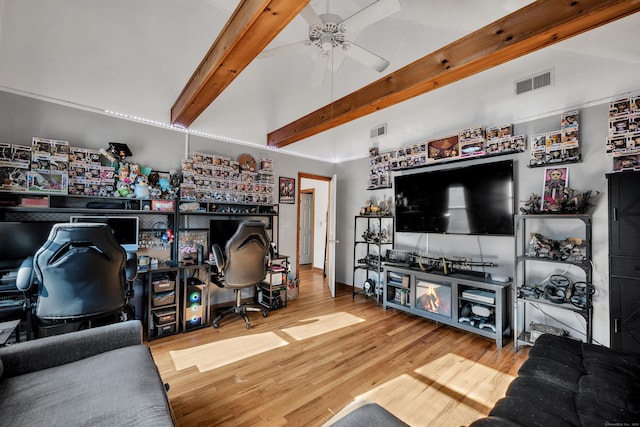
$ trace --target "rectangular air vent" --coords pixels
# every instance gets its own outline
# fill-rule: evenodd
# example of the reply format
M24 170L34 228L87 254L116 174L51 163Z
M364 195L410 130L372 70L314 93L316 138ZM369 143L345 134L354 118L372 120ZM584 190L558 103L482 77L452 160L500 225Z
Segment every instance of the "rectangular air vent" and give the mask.
M371 129L370 136L371 138L375 138L386 135L387 131L387 124L385 123L380 125L379 125Z
M548 86L553 85L553 74L552 70L548 70L532 76L516 81L515 82L515 91L517 95Z

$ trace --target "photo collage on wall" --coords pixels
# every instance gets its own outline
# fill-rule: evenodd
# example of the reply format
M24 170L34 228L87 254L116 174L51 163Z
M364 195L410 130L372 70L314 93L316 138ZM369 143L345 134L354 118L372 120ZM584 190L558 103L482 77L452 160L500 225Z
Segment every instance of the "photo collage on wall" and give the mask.
M370 163L369 172L368 189L389 188L391 184L390 172L415 168L442 162L522 152L526 151L526 135L512 136L512 124L485 128L478 126L462 130L457 134L401 147L391 151L380 153L377 147L369 148L369 157Z
M606 144L606 153L613 156L613 171L632 170L640 170L640 93L631 96L619 97L611 101L609 107L609 121L608 134Z
M562 113L560 130L556 130L531 136L531 149L530 166L539 166L557 163L580 161L579 128L579 111L575 110Z

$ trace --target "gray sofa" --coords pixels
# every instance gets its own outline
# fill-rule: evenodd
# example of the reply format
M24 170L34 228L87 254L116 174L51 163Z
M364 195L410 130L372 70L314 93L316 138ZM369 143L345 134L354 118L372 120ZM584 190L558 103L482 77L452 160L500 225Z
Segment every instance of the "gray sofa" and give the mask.
M0 426L77 426L81 425L102 426L128 425L133 426L174 426L175 424L164 386L148 347L142 343L142 326L140 321L128 321L7 346L0 349Z

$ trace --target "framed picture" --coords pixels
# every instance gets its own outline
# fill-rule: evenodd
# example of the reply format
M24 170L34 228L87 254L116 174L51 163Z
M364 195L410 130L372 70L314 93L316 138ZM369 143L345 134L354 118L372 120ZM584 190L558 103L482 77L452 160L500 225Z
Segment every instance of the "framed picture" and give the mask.
M568 184L568 177L569 171L568 167L547 167L545 170L543 192L542 205L541 207L543 211L559 211L564 197L564 191Z
M293 178L279 177L279 203L286 204L295 204L295 179Z

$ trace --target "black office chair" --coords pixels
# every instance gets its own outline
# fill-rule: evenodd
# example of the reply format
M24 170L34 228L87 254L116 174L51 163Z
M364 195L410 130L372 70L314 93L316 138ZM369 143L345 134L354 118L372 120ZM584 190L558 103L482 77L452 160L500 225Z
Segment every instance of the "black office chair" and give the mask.
M236 304L220 313L213 321L213 327L218 328L221 319L231 314L237 314L243 318L247 329L251 328L251 324L247 314L248 311L262 312L263 317L267 317L268 312L266 308L241 303L241 289L255 287L257 291L266 274L267 257L270 247L270 243L263 223L255 221L242 222L235 233L226 244L224 256L219 245L214 244L212 248L215 263L223 279L222 283L225 288L234 289L236 300Z
M19 268L16 286L26 294L28 305L28 322L29 334L38 337L54 335L128 319L132 317L127 303L131 293L131 283L137 275L137 258L135 253L127 253L117 242L108 224L90 223L60 223L54 225L47 240L34 256L26 259Z

